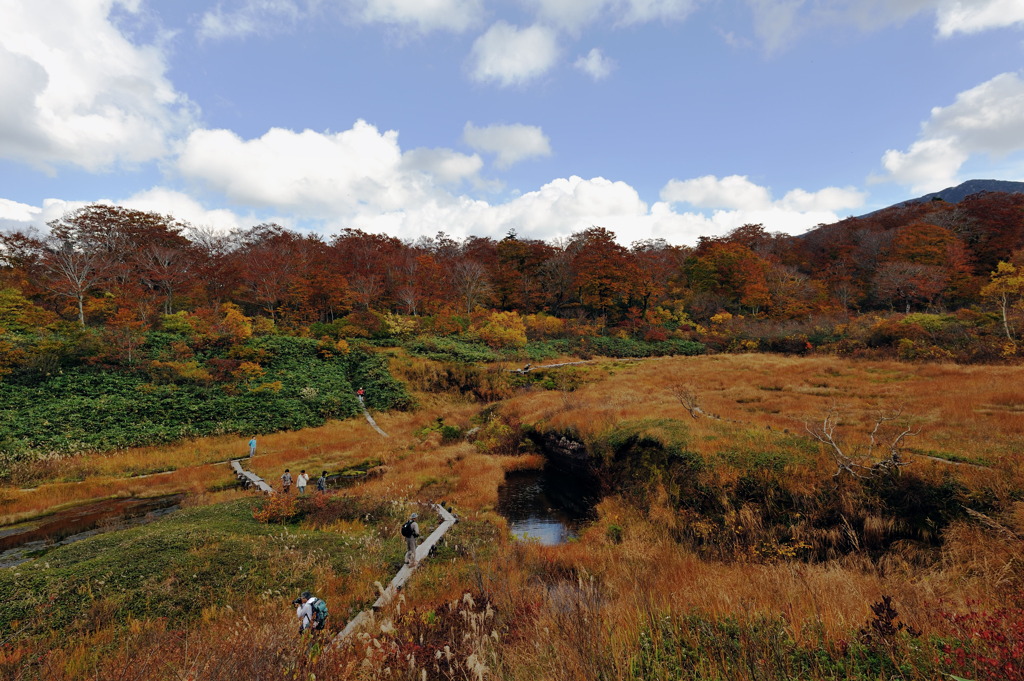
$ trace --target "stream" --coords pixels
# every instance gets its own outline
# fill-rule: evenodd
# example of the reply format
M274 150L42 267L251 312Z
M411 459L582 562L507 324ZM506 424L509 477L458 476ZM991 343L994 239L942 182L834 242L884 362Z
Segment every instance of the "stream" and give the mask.
M144 498L115 498L84 504L61 510L40 519L0 528L0 568L14 567L30 559L35 552L75 542L100 533L149 523L180 508L184 494L173 494L158 497Z

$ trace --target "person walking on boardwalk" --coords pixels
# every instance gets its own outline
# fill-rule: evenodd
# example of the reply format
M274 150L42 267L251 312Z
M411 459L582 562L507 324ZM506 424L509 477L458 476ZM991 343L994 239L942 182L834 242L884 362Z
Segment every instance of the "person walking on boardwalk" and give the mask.
M253 435L249 442L249 459L255 456L257 445L257 440L255 435Z
M417 521L418 513L412 513L406 523L402 525L401 532L406 541L407 549L405 559L405 563L413 568L417 567L417 539L420 535Z
M327 471L323 471L321 475L317 481L317 491L325 494L327 487Z
M358 400L362 403L364 400L365 392L364 390L361 386L356 392Z
M297 479L297 485L298 491L300 495L304 495L309 479L309 474L308 476L303 468L300 473Z
M292 477L289 469L286 469L284 473L281 477L283 488L283 493L288 494L292 483Z

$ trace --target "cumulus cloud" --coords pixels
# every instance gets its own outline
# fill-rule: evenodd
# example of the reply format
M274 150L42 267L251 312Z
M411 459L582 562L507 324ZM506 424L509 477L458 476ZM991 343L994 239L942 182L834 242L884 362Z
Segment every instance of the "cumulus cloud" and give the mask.
M172 216L173 218L187 222L195 227L211 229L220 232L224 232L253 225L260 221L251 214L242 217L229 209L207 209L196 199L182 192L162 187L156 187L137 193L116 203L132 209ZM274 221L285 222L288 220L280 219Z
M0 25L0 89L4 94L4 104L0 111L0 157L17 160L51 172L56 165L71 164L98 171L119 164L135 164L162 157L168 152L172 139L192 124L193 108L166 78L166 59L158 45L132 45L110 20L112 11L137 12L139 8L136 0L35 0L31 2L5 3L4 18Z
M227 130L195 131L187 141L178 166L183 177L210 192L221 192L234 205L291 216L300 224L315 223L328 230L349 226L411 238L443 230L456 236L500 236L513 227L521 235L550 240L597 224L613 230L623 242L660 236L676 243L692 243L701 235L719 235L748 222L762 222L771 230L795 233L838 219L837 212L862 206L865 195L852 189L826 188L816 192L794 189L775 201L768 190L741 176L718 178L711 176L666 183L659 201L649 206L629 183L601 178L561 177L502 203L493 203L460 193L454 185L465 180L477 183L481 162L478 155L466 155L447 149L414 149L403 153L395 131L382 131L360 120L351 129L338 133L296 132L274 128L259 138L244 140ZM482 152L500 154L547 153L550 146L540 129L522 125L477 127L468 122L464 138ZM690 204L691 212L677 212L672 204Z
M494 125L482 127L474 126L472 122L467 122L464 128L463 139L467 145L478 151L496 155L496 167L506 168L520 161L534 157L549 156L551 152L550 142L540 127L520 124L506 125Z
M223 193L230 201L256 206L271 206L326 215L367 203L386 210L399 206L419 189L416 181L396 182L402 158L395 131L381 133L372 125L359 120L350 130L339 133L298 132L277 128L272 129L258 139L244 140L230 130L197 130L188 137L178 161L178 169L187 179L203 182L207 188Z
M954 184L961 166L973 155L984 154L999 156L1024 149L1024 80L1016 73L1004 73L976 87L958 94L952 105L932 108L930 119L923 124L920 137L905 151L887 150L882 158L882 163L888 173L887 179L910 186L916 191L933 191Z
M368 231L382 232L413 238L443 230L456 236L475 235L499 238L511 228L524 237L547 239L563 237L595 225L609 228L624 245L640 239L661 238L676 244L695 244L699 237L721 235L747 223L762 223L769 229L797 235L821 223L837 221L839 217L825 206L837 205L836 195L829 191L803 194L817 198L809 202L811 211L786 206L786 199L753 209L715 210L709 215L704 212L677 212L670 201L662 200L648 206L630 184L599 177L589 179L573 176L555 180L505 203L494 205L462 196L446 201L433 199L422 205L384 213L363 212L346 222ZM791 192L786 195L792 202L801 203L807 197ZM864 196L852 191L859 206ZM854 198L847 198L844 203L854 203Z
M770 191L748 180L746 176L734 175L719 179L715 176L709 175L684 181L672 180L661 190L661 198L666 201L676 203L686 203L698 208L750 209L766 207L771 204Z
M422 204L434 197L447 196L453 187L464 181L477 185L483 184L478 175L483 163L479 156L462 154L449 149L414 149L403 154L395 131L380 131L369 123L358 121L348 130L336 133L307 130L300 132L275 128L258 138L245 140L229 130L196 130L185 142L176 167L182 176L207 190L221 193L234 203L259 208L270 208L310 219L328 219L341 215L351 215L363 209L379 212L402 210L406 206Z
M402 169L428 174L442 184L456 185L467 179L476 181L479 172L483 166L483 162L479 155L475 154L471 155L462 154L449 149L419 148L404 153L402 159Z
M241 216L228 209L207 209L196 199L182 192L162 187L155 187L118 200L102 199L87 202L56 199L46 199L41 206L33 206L0 198L0 230L13 231L25 231L33 228L45 232L47 223L90 204L118 205L123 207L166 215L185 221L196 227L207 228L222 232L253 225L260 221L252 214ZM281 218L280 222L288 222L288 218Z
M545 26L536 25L520 29L504 21L498 21L474 42L470 58L471 64L471 78L481 82L495 82L501 86L521 85L543 75L555 65L559 52L555 31Z
M89 204L79 201L69 201L53 198L49 198L44 200L41 206L34 206L6 199L0 199L0 231L25 231L34 229L45 232L47 223L61 217L66 213L76 210Z
M37 218L41 213L41 209L33 206L8 199L0 199L0 224L7 222L14 223L30 223Z
M574 63L574 67L590 76L593 80L598 81L608 77L613 69L614 63L611 59L607 57L597 48L593 48L585 55L580 56Z
M199 21L197 36L200 40L216 40L245 37L254 34L261 34L278 30L284 25L293 25L307 12L293 0L248 0L231 10L226 10L221 4L203 14Z
M734 175L721 178L710 175L687 180L671 180L662 189L660 198L668 204L688 204L696 208L713 211L711 219L707 219L706 228L718 234L727 224L729 229L748 223L763 223L769 230L798 233L823 222L835 222L838 218L837 213L861 207L867 197L864 193L851 188L828 187L813 193L799 188L787 192L781 199L775 200L768 188L750 181L746 176Z

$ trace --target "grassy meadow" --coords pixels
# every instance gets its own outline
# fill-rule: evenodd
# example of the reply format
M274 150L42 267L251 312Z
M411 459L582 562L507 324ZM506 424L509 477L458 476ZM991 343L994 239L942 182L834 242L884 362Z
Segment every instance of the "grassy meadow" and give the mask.
M258 456L245 464L277 488L282 470L365 474L324 496L270 499L234 488L226 459L246 453L246 438L230 435L34 463L0 490L0 523L11 524L100 498L189 492L185 509L148 525L110 532L46 552L0 575L0 674L11 679L607 679L1024 679L1024 397L1021 368L741 354L595 362L514 376L502 365L456 365L395 352L390 367L410 390L416 409L373 414L388 438L380 437L360 418L260 436ZM598 517L574 540L556 547L513 541L495 506L505 472L542 467L555 442L568 443L602 486ZM328 601L333 632L369 603L400 566L403 550L397 527L422 502L449 503L461 519L374 627L344 646L297 635L291 598L307 587ZM834 418L833 448L811 437ZM420 512L427 532L439 521L430 512ZM842 470L836 450L856 466Z

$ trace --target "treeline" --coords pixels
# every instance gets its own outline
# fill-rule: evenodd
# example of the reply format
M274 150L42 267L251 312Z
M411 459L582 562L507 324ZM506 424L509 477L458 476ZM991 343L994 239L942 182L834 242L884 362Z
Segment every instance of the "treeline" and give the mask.
M170 217L106 205L88 206L51 223L46 233L0 234L0 372L46 361L46 343L90 329L101 338L88 352L92 362L133 366L149 333L186 328L193 334L236 333L226 327L249 324L252 333L297 335L323 339L458 335L499 347L532 339L607 336L657 342L677 339L704 343L713 348L800 351L824 345L846 352L913 345L911 355L984 359L1014 354L1024 288L1024 195L981 193L955 205L939 201L899 207L821 227L799 238L770 233L762 225L746 225L721 238L702 238L695 248L650 239L622 247L609 230L595 226L554 242L519 238L514 232L499 240L475 236L459 241L444 234L410 241L348 229L331 237L297 233L271 223L229 233L212 233Z

